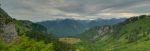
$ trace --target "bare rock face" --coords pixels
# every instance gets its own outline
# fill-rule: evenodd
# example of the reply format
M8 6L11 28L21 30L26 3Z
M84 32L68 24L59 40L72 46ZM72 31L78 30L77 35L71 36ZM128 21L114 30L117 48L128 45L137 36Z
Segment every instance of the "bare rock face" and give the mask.
M15 29L15 24L13 23L9 23L7 24L3 24L2 28L3 32L3 33L0 34L2 41L3 39L5 43L9 43L13 41L17 35L16 28Z
M2 10L0 6L0 40L2 40L6 43L9 43L13 41L17 35L16 27L14 23L13 24L13 20L3 9Z
M113 32L113 28L110 26L103 26L99 27L97 31L99 33L92 38L95 39L100 38L104 36L108 33L109 33Z

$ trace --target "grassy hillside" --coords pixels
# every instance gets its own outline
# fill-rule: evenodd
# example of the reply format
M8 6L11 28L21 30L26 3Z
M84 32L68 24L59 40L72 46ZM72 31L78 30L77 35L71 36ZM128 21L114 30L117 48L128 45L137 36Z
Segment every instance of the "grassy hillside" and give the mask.
M101 38L97 38L96 41L91 41L93 42L87 41L77 44L78 47L80 47L80 49L87 51L150 51L149 46L150 48L150 22L149 24L150 20L150 16L144 15L143 15L141 16L132 17L128 19L124 22L116 25L113 25L113 32L108 32L109 34L106 33L105 35L101 36ZM97 30L101 28L96 28L98 29L95 29L95 31L92 29L90 29L94 31L92 32L88 31L91 32L85 35L93 34L93 36L96 32L97 35L98 31L96 31Z

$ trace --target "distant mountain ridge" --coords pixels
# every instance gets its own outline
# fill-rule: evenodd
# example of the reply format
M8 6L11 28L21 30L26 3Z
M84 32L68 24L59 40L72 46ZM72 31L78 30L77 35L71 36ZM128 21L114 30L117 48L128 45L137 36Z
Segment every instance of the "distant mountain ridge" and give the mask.
M150 15L143 15L139 16L131 17L127 19L123 22L118 24L113 25L109 26L111 25L97 26L92 28L84 32L79 35L80 39L86 41L81 43L78 45L82 45L86 48L84 49L88 49L88 51L106 51L104 50L113 51L150 51L149 47L150 47L150 22L149 24L150 20ZM90 48L93 47L95 48Z
M71 36L75 36L85 31L86 30L87 30L92 27L104 25L111 25L119 23L124 21L126 19L124 18L117 19L113 18L114 19L102 19L88 20L82 20L68 19L64 19L52 20L40 22L37 23L40 24L46 27L47 27L48 31L48 33L51 33L61 37Z

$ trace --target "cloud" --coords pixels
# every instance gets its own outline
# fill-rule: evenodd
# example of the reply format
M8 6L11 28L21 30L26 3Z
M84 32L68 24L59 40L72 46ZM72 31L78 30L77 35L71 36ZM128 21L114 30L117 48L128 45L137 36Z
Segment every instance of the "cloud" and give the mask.
M21 19L35 21L41 21L55 19L75 18L76 19L88 19L105 18L118 18L134 16L144 14L150 14L150 0L2 0L2 6L0 6L14 18L19 19Z

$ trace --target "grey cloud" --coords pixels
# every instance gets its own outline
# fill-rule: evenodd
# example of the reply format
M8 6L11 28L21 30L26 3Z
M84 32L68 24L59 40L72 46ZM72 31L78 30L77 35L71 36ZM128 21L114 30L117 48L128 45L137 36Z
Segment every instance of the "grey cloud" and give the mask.
M130 13L126 16L135 15L149 13L150 13L150 0L2 0L2 5L1 7L5 10L12 16L15 18L20 19L25 19L34 21L38 21L40 20L40 21L50 19L64 18L68 18L87 19L102 18L113 17L111 18L116 17L123 17L122 14L123 13ZM103 13L107 13L103 15L102 15ZM99 14L101 15L96 15ZM43 19L41 20L39 19ZM33 19L30 19L31 18Z
M114 12L125 12L125 11L129 11L129 12L135 12L135 11L132 11L132 8L134 8L134 9L138 9L137 7L134 6L138 6L141 7L140 5L142 4L147 4L147 5L150 5L149 3L150 1L149 0L130 0L130 1L128 1L126 0L126 1L122 1L123 2L117 3L118 4L111 5L103 8L102 11L108 9L114 10ZM137 10L138 11L142 12L143 11ZM145 8L145 7L142 7L142 8ZM110 10L106 12L109 12ZM122 11L119 11L122 10ZM147 8L147 7L146 7ZM118 10L118 11L117 10ZM124 11L123 11L124 10ZM129 10L130 10L130 11Z

